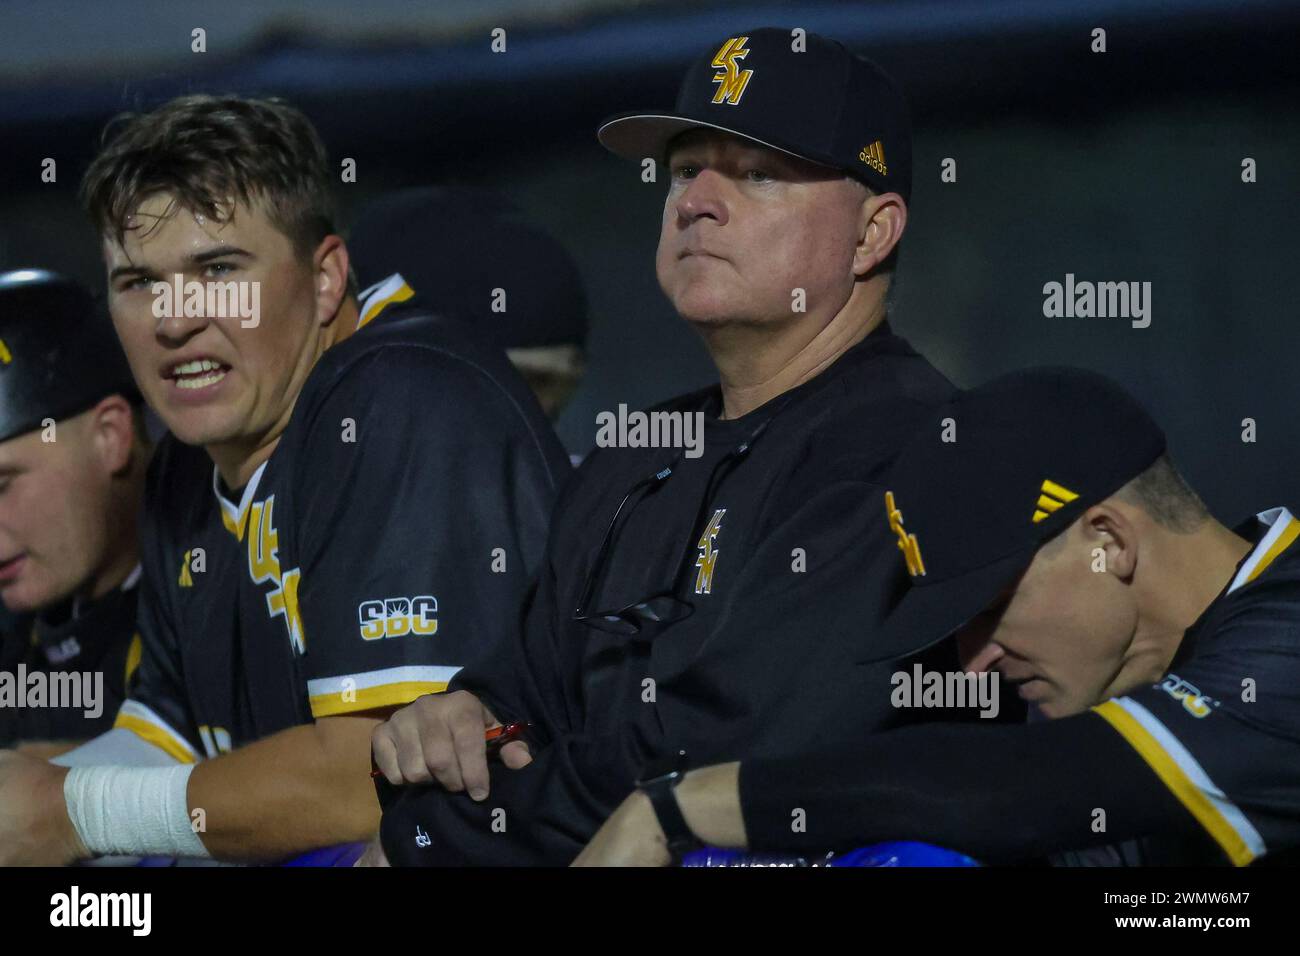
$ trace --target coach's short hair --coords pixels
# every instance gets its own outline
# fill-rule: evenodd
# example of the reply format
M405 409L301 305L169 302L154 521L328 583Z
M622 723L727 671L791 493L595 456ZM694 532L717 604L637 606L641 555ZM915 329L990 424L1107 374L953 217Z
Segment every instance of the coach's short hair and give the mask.
M121 242L130 227L128 221L143 199L155 194L170 194L182 206L218 222L229 216L228 202L233 199L248 205L261 201L275 227L289 237L299 255L307 256L323 238L335 232L335 212L326 151L315 128L302 112L278 99L257 99L232 96L190 95L173 99L152 112L119 114L105 128L100 150L82 179L82 203L98 231Z
M1168 454L1164 452L1149 468L1126 484L1116 493L1116 497L1141 508L1161 527L1179 533L1191 533L1210 518L1210 513L1200 498L1179 473Z

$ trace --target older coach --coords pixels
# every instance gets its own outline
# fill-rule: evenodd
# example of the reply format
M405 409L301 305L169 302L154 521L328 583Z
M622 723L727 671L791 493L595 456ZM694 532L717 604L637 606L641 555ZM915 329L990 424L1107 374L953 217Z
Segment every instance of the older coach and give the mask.
M382 848L393 864L566 864L640 779L662 799L674 769L717 757L784 753L903 722L908 713L890 707L889 667L855 664L892 595L905 584L875 479L914 428L954 391L946 379L889 328L887 298L896 251L906 225L911 173L908 123L902 96L878 67L832 41L808 35L805 52L784 30L760 29L715 44L689 68L674 112L624 114L601 126L600 142L624 158L666 161L671 171L656 263L658 279L675 309L701 336L718 370L719 384L665 403L658 410L703 418L703 454L668 448L601 448L594 451L560 498L537 591L513 658L463 672L448 695L425 697L396 714L374 734L374 758L384 774ZM509 743L489 765L483 736L499 721L531 723L528 741ZM656 799L671 839L673 803ZM826 713L854 713L851 723L826 724Z

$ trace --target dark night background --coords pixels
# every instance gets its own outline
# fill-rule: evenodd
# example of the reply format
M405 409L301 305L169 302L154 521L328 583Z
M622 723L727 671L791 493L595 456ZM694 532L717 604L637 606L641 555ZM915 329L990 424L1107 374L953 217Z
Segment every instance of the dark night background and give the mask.
M625 402L640 407L712 380L708 355L659 294L652 266L664 185L641 183L639 167L608 156L593 139L599 118L627 108L670 106L684 62L727 36L765 24L833 35L880 61L906 89L914 112L916 185L901 260L894 324L959 384L970 385L1012 368L1033 364L1076 364L1111 374L1136 392L1166 426L1182 469L1223 521L1298 499L1300 420L1296 413L1298 332L1296 212L1300 189L1300 4L1262 2L938 2L777 4L486 0L441 2L81 3L0 4L0 268L50 266L102 286L96 243L75 202L76 187L104 120L121 109L148 107L183 91L283 95L306 110L322 131L333 159L356 158L359 182L339 187L344 216L375 193L409 184L464 183L498 188L561 238L579 263L591 300L590 375L561 422L561 436L574 452L593 444L596 412ZM1044 318L1042 286L1068 274L1087 280L1152 282L1152 324L1135 330L1126 319ZM190 53L190 30L206 28L208 53ZM958 182L940 183L940 161L957 159ZM58 160L58 183L39 181L44 157ZM1106 29L1108 53L1089 52L1094 27ZM493 27L507 30L506 54L488 48ZM1241 442L1242 418L1257 421L1257 442ZM1257 161L1257 183L1240 181L1245 157Z

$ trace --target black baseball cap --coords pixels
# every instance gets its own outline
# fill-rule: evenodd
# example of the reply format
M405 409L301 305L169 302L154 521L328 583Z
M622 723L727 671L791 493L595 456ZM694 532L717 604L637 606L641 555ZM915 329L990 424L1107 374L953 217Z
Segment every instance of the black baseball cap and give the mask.
M670 140L689 129L706 128L721 130L854 176L878 192L894 192L910 199L912 151L908 109L899 88L880 67L837 42L814 34L767 27L741 33L716 43L688 68L673 111L633 111L608 118L597 131L598 140L610 151L625 158L664 160Z
M351 262L363 290L399 271L426 307L469 323L502 349L584 344L589 320L587 298L576 263L558 239L525 219L523 212L504 196L489 190L458 186L408 188L379 196L360 210L347 241ZM509 307L506 311L492 311L493 291L500 288L507 291Z
M0 273L0 442L38 428L46 417L58 421L84 411L112 393L120 394L133 402L139 401L139 394L104 306L88 290L70 278L46 270L24 269Z
M986 608L1027 569L1040 545L1068 527L1088 508L1106 499L1153 464L1167 448L1163 430L1121 386L1100 374L1073 368L1057 367L1021 370L964 393L941 408L895 460L884 482L884 508L910 576L910 587L871 639L866 660L897 659L923 650L963 627Z

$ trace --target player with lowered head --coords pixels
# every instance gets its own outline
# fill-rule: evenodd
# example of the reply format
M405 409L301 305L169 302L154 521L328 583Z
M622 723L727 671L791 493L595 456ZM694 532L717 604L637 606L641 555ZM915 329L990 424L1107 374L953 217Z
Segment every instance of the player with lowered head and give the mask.
M995 671L1042 719L1023 725L931 725L862 736L846 744L692 770L676 783L673 801L695 838L717 846L805 852L903 838L949 845L989 862L1020 862L1050 854L1066 864L1185 865L1294 861L1300 837L1300 522L1286 507L1269 508L1231 529L1217 522L1172 466L1161 429L1128 394L1100 375L1071 369L1034 369L1003 376L939 408L890 470L890 508L913 583L873 643L863 642L862 657L902 656L954 634L968 669ZM625 801L577 860L583 865L666 864L671 857L646 793ZM807 829L791 832L793 807L802 808ZM954 423L956 441L943 440L943 421Z
M62 758L73 770L7 755L0 762L0 862L58 863L98 854L160 854L254 861L367 837L379 822L367 760L371 730L389 709L443 688L457 669L514 623L528 577L541 552L552 494L569 465L539 407L504 357L463 342L447 324L419 308L399 275L356 297L350 290L348 252L334 227L326 153L304 115L278 101L191 96L119 124L85 175L83 197L103 243L112 316L140 390L170 429L151 470L142 543L144 571L139 623L145 646L137 685L111 732ZM160 292L176 283L224 285L224 310Z

